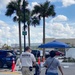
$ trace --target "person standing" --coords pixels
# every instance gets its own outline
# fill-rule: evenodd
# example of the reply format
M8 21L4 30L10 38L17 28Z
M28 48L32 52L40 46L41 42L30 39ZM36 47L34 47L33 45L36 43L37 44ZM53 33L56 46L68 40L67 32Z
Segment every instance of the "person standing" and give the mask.
M36 65L36 60L34 56L31 52L30 46L29 48L28 45L25 49L25 52L20 55L20 59L22 67L22 75L34 75L32 71L33 64L34 65Z
M55 51L51 50L53 51L50 51L50 57L47 58L44 64L44 67L48 68L46 70L46 75L58 75L58 67L60 71L62 75L63 75L63 73L60 63L56 58L55 60L55 55L56 55Z

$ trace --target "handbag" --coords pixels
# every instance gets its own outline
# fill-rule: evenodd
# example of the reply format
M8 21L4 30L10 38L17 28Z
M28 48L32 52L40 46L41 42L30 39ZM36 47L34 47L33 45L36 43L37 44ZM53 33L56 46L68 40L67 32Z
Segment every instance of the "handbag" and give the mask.
M47 73L47 71L53 62L55 60L53 59L50 64L48 68L46 69L45 74L46 75Z

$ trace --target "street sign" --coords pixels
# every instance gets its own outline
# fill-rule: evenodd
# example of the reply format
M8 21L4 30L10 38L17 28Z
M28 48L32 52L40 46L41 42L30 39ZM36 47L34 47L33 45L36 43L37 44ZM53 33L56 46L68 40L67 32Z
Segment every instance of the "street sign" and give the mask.
M22 31L22 35L27 35L27 31Z

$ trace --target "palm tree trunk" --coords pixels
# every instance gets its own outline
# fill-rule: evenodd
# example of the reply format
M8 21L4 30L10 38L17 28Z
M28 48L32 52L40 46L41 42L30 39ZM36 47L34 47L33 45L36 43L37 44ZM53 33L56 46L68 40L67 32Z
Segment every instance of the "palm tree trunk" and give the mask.
M43 44L45 44L45 17L43 17ZM45 48L43 48L43 55L45 58Z
M19 43L20 55L22 53L22 49L21 40L21 26L20 19L20 15L19 17L19 22L18 20L19 28Z
M22 1L18 0L18 5L17 14L19 18L18 24L19 26L19 43L20 55L22 53L22 49L21 40L21 27L20 16L20 2Z
M28 23L28 45L30 48L30 25Z

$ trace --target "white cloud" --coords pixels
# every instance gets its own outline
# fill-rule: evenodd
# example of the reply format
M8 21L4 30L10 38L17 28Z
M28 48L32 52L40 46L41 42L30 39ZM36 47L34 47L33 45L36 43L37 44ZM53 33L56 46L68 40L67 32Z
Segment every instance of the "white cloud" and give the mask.
M42 26L38 26L34 27L35 26L32 27L31 25L31 36L30 34L31 38L31 42L34 43L36 43L39 42L37 43L42 42Z
M57 22L51 23L53 22L50 22L46 23L46 38L69 38L73 37L74 39L75 35L74 36L75 33L75 28L69 25L68 23L64 24ZM42 33L43 34L42 30L42 26L38 27L35 27L37 28L31 27L31 42L36 42L34 43L41 42L42 42L42 35L43 37Z
M32 7L35 7L33 6L38 5L38 3L36 2L32 2Z
M65 7L75 4L75 0L49 0L47 1L56 2L62 2L63 6Z
M62 0L62 3L64 7L65 7L75 4L75 0Z
M55 38L53 37L58 38L66 38L75 37L74 33L75 35L75 28L68 24L69 23L64 24L60 22L58 22L54 21L56 22L51 23L53 22L47 22L46 25L46 38L52 38L50 37ZM0 26L1 24L0 29L0 41L1 43L5 43L12 44L13 42L13 44L17 43L18 45L19 41L18 28L18 26L16 25L11 25L11 26L2 21L0 21ZM31 31L31 36L30 34L31 38L31 43L40 43L38 42L42 43L43 32L42 28L43 30L42 26L40 26L32 27L32 26L30 27ZM26 37L26 42L28 42L28 38L27 40L28 36L27 34ZM24 42L23 40L24 38L22 34L22 36L22 44Z
M0 20L0 38L2 42L3 43L7 43L7 38L9 38L8 41L9 44L14 43L13 39L15 39L17 43L18 41L17 42L18 38L17 40L18 36L18 26L14 25L11 25L11 26Z
M27 6L32 10L35 5L40 5L36 2L32 2L31 5Z
M35 5L39 5L38 4L37 2L31 2L33 3L29 4L27 8L29 8L31 11Z
M64 24L56 22L52 24L48 23L50 24L48 24L46 30L47 28L46 33L47 34L49 35L46 37L50 38L49 37L62 38L69 38L73 37L74 39L75 35L74 36L75 32L75 28L74 28L68 24Z
M56 2L61 2L61 0L49 0L47 1Z
M74 37L75 39L75 28L71 26L71 25L67 23L66 24L60 23L63 21L64 22L68 20L69 19L65 16L63 15L59 15L57 16L51 20L51 21L46 23L46 38L56 37L57 38L67 38ZM17 25L11 25L11 26L6 23L5 22L0 20L0 42L3 43L9 43L7 44L18 43L19 42L18 27ZM31 26L31 42L36 43L42 42L43 32L43 31L42 28L43 30L42 26L38 26L34 27ZM68 6L75 3L75 1L73 0L62 0L63 4L63 6ZM0 0L0 8L5 8L2 6L4 6L11 0ZM38 6L38 3L36 2L32 2L31 6L29 6L32 10L33 6L37 4ZM24 38L22 34L22 36L22 44L24 42L23 40ZM28 42L28 38L27 40L28 37L26 35L26 42Z
M1 10L5 9L5 8L9 2L13 1L17 1L15 0L0 0L0 9L3 9Z
M51 20L52 22L56 21L60 22L61 21L67 21L69 19L65 16L63 15L59 15L57 16Z
M12 0L0 0L0 9L2 9Z
M1 20L0 21L0 27L4 27L8 24L5 24L5 22Z

